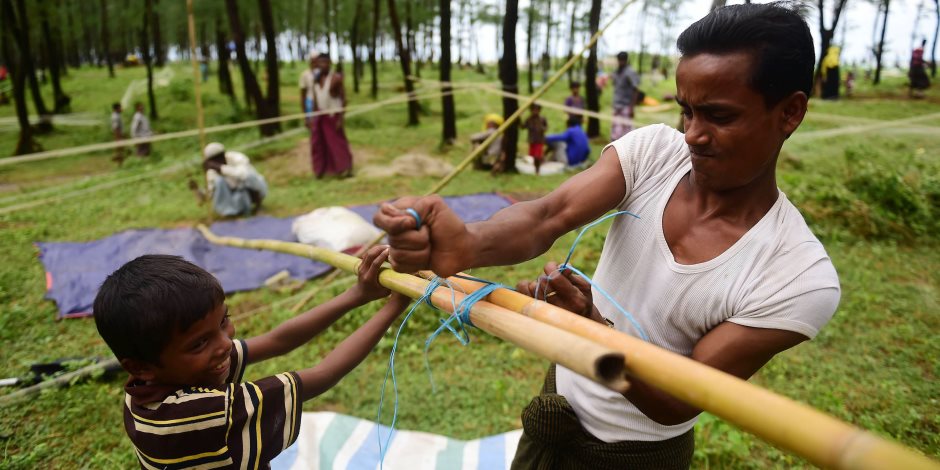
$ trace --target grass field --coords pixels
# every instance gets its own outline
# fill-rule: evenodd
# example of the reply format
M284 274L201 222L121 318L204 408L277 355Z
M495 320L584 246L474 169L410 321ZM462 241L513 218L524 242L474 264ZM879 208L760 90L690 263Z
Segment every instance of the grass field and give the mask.
M890 77L876 89L863 83L853 98L837 102L813 101L806 122L783 149L778 183L805 215L831 256L842 280L843 298L835 317L816 339L776 357L752 381L935 457L940 456L940 386L940 318L938 314L940 250L936 234L940 226L940 94L932 89L929 101L907 101L902 77ZM22 375L31 363L66 357L109 356L90 319L55 321L55 306L44 298L44 274L32 243L40 241L89 241L131 228L190 226L208 217L185 187L196 167L156 174L161 169L196 158L198 143L195 138L156 143L150 161L132 159L116 170L108 152L0 167L0 336L0 377ZM400 396L399 427L470 439L520 427L519 412L539 387L547 362L479 332L465 348L449 337L438 338L430 354L439 391L433 395L423 368L423 341L436 325L439 314L422 309L404 332L397 361ZM97 378L47 392L16 407L0 410L0 468L131 468L137 464L121 424L122 380ZM297 215L321 206L362 204L425 191L436 181L432 177L313 180L302 134L252 148L249 153L272 187L263 213L276 216ZM455 163L470 151L466 136L479 130L482 114L502 110L497 96L477 92L457 95L459 142L447 148L440 147L439 100L425 100L421 126L407 128L404 104L349 119L347 127L358 167L385 164L403 153L421 153ZM73 111L100 118L100 126L62 127L40 138L45 150L108 141L107 117L110 103L119 99L130 82L144 76L143 68L118 70L118 78L108 79L104 69L72 70L63 85L73 98ZM697 424L695 468L794 468L808 465L707 414ZM367 361L333 390L304 406L308 410L332 410L374 420L392 339L386 337ZM497 191L524 199L546 193L567 176L536 177L467 171L444 190L444 195ZM376 309L369 305L341 320L332 330L294 353L249 368L248 379L313 364ZM260 313L236 325L241 336L257 334L288 318L293 293L262 290L232 295L228 301L233 314L261 308ZM195 126L189 68L179 64L169 85L156 90L161 118L153 123L156 132L171 132ZM574 238L569 234L538 259L514 267L478 270L473 274L506 283L536 276L544 261L561 258ZM252 118L219 93L214 78L204 86L207 126ZM590 273L603 244L603 226L583 240L574 263ZM295 90L298 64L282 68L282 114L299 109ZM235 149L259 139L255 129L209 136ZM381 100L399 94L394 63L383 67ZM656 112L638 111L639 123L677 123L676 108ZM11 153L17 132L0 129L0 155ZM494 69L485 77L466 70L457 73L457 81L495 81ZM674 90L669 80L644 88L655 98ZM137 181L93 192L86 188L135 176ZM546 109L551 131L561 130L564 116ZM351 104L371 102L366 91L356 95L346 79ZM561 85L547 96L559 103L566 93ZM33 201L36 207L9 211L4 209ZM12 107L0 107L0 118L12 116ZM919 117L919 121L896 124L889 121ZM606 111L610 96L601 96Z

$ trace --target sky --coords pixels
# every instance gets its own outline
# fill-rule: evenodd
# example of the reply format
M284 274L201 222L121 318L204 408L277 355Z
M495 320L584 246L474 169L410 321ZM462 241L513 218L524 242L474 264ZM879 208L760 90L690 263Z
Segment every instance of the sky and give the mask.
M871 60L872 34L877 8L866 0L848 0L847 11L843 13L836 35L836 41L843 45L842 56L843 63ZM912 47L911 35L918 6L923 0L892 0L887 30L884 60L889 66L894 66L898 61L906 68ZM600 41L599 52L601 56L611 56L624 49L636 50L639 43L638 19L641 1L635 5L629 7L626 13L620 17ZM673 54L675 39L682 30L697 19L708 13L712 0L689 0L682 8L672 32L662 31L661 25L652 22L646 23L645 34L647 44L654 44L656 49L661 42L660 37L667 37ZM495 25L478 26L476 37L483 62L495 62L497 55ZM936 21L932 1L926 0L924 4L918 29L918 44L922 38L928 39L928 56ZM521 17L517 29L517 52L520 62L525 62L525 19ZM817 48L819 47L817 10L811 8L807 19ZM619 7L622 1L605 1L601 25L603 26ZM519 7L521 15L529 2L522 0ZM587 41L585 36L575 40L578 46ZM559 56L566 53L568 45L558 44L566 51L558 51ZM827 26L831 20L831 10L826 12ZM832 0L826 0L827 9L831 7ZM731 0L727 4L744 3L740 1ZM880 35L880 21L877 29Z

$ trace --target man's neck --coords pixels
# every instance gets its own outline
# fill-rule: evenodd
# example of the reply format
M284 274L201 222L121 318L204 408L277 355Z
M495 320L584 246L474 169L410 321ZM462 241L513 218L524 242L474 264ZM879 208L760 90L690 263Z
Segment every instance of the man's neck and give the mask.
M680 185L686 185L688 201L695 212L706 218L721 218L735 224L750 227L754 225L772 208L779 196L779 191L776 184L775 172L772 167L768 173L741 187L718 191L709 189L697 184L692 171L684 177Z

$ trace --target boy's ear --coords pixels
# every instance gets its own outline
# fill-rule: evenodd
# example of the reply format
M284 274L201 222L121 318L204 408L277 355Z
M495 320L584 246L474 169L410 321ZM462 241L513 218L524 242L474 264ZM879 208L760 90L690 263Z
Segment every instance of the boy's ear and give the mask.
M155 379L155 367L151 364L145 361L138 360L136 359L126 358L120 360L121 366L131 375L139 380L146 381L151 381Z

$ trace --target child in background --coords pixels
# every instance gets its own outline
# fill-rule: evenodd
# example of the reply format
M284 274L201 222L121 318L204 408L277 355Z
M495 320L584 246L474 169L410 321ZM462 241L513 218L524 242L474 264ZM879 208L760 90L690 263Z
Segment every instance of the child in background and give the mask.
M303 402L328 391L366 357L410 301L407 297L394 293L376 314L313 367L246 382L242 381L245 365L285 354L311 340L350 310L391 293L376 281L389 252L386 246L376 246L366 252L358 270L358 282L337 297L279 325L267 333L243 340L234 339L235 329L229 317L222 288L211 274L177 256L145 255L125 264L106 279L94 301L94 317L98 331L130 376L124 387L124 427L134 446L141 468L269 468L269 462L298 438Z
M530 108L530 115L524 124L528 132L529 155L534 159L535 175L540 174L540 168L544 156L545 136L547 129L547 120L540 115L540 105L533 103Z
M565 99L564 105L567 107L583 110L585 109L585 103L583 97L579 95L580 87L580 83L576 81L572 81L570 84L571 95ZM583 115L569 112L568 115L568 121L575 120L580 124L583 124Z
M135 104L135 113L132 118L131 127L131 138L137 138L148 137L152 135L149 121L144 112L144 105L139 102ZM151 151L151 144L148 142L136 144L136 155L142 157L149 156Z

